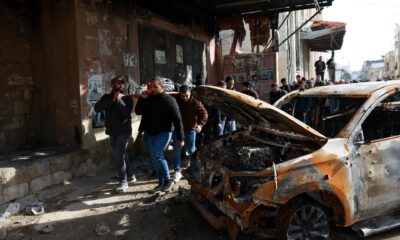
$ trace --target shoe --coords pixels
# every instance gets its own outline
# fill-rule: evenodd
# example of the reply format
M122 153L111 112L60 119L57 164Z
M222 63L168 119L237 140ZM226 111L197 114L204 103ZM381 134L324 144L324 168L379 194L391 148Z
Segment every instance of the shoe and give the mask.
M165 186L163 185L159 185L161 184L157 185L153 190L152 188L151 193L156 194L162 192L163 187Z
M128 188L128 186L129 188L128 183L120 183L115 189L115 190L117 193L121 193L125 192Z
M178 172L175 172L174 181L177 182L183 177L180 171L176 171Z
M135 176L135 175L130 176L132 177L128 177L127 182L128 180L128 184L132 184L136 182L137 180Z
M174 181L173 180L169 180L164 186L162 189L163 192L169 192L172 188L174 184Z

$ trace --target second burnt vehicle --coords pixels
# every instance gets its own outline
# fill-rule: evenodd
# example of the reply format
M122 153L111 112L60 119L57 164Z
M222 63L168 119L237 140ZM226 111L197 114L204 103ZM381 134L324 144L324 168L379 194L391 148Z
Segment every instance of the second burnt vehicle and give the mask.
M196 88L194 92L204 103L218 108L238 121L241 128L232 134L223 136L205 145L197 151L190 166L184 174L191 185L190 201L195 207L215 228L225 229L229 232L231 239L235 239L240 231L261 236L274 236L280 239L332 239L332 230L335 225L345 227L350 226L362 236L366 236L400 226L400 194L400 81L362 83L321 87L289 94L278 101L275 106L234 91L207 86ZM296 110L300 105L307 108L304 123L295 118Z

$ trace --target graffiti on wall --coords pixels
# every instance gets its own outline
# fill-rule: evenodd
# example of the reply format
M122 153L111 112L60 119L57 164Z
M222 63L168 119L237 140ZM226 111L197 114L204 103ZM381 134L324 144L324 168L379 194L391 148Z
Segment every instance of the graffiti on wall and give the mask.
M106 56L110 56L112 55L111 42L111 31L106 29L100 29L98 30L99 38L100 53Z

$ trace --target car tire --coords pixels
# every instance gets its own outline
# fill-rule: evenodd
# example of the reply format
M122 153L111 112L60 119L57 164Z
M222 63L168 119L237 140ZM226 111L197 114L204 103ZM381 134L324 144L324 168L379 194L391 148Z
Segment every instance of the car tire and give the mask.
M326 208L320 204L308 201L295 201L283 207L280 212L277 224L279 239L286 240L320 240L331 239L333 230L332 226L333 226Z

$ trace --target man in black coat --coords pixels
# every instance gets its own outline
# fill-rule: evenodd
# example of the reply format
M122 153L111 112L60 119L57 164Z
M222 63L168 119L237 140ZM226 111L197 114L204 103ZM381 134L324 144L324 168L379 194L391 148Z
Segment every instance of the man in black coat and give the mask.
M320 75L323 82L324 82L324 74L326 69L326 65L324 61L323 61L321 56L320 56L318 61L316 61L314 65L315 67L316 76Z
M283 96L288 93L284 90L280 89L276 83L272 83L271 88L270 95L269 93L270 99L270 104L272 105Z
M167 192L171 190L174 182L170 177L169 169L167 161L164 156L164 152L170 141L172 135L172 131L175 130L177 140L175 147L182 148L184 144L184 136L182 119L178 105L174 97L171 96L164 92L164 88L162 80L158 77L155 77L151 82L151 93L145 92L141 94L135 109L136 114L142 115L142 119L141 130L144 131L144 139L146 146L149 151L155 171L159 181L159 185L152 191L156 193L162 191Z
M111 80L112 88L112 92L108 94L103 95L99 101L95 105L94 110L97 112L105 111L105 120L106 134L110 136L111 148L112 146L114 159L117 165L119 176L119 184L116 188L115 191L119 193L126 191L128 188L128 183L134 183L136 181L126 150L132 133L131 120L131 115L133 104L132 98L124 95L123 96L125 80L119 77L117 77Z

